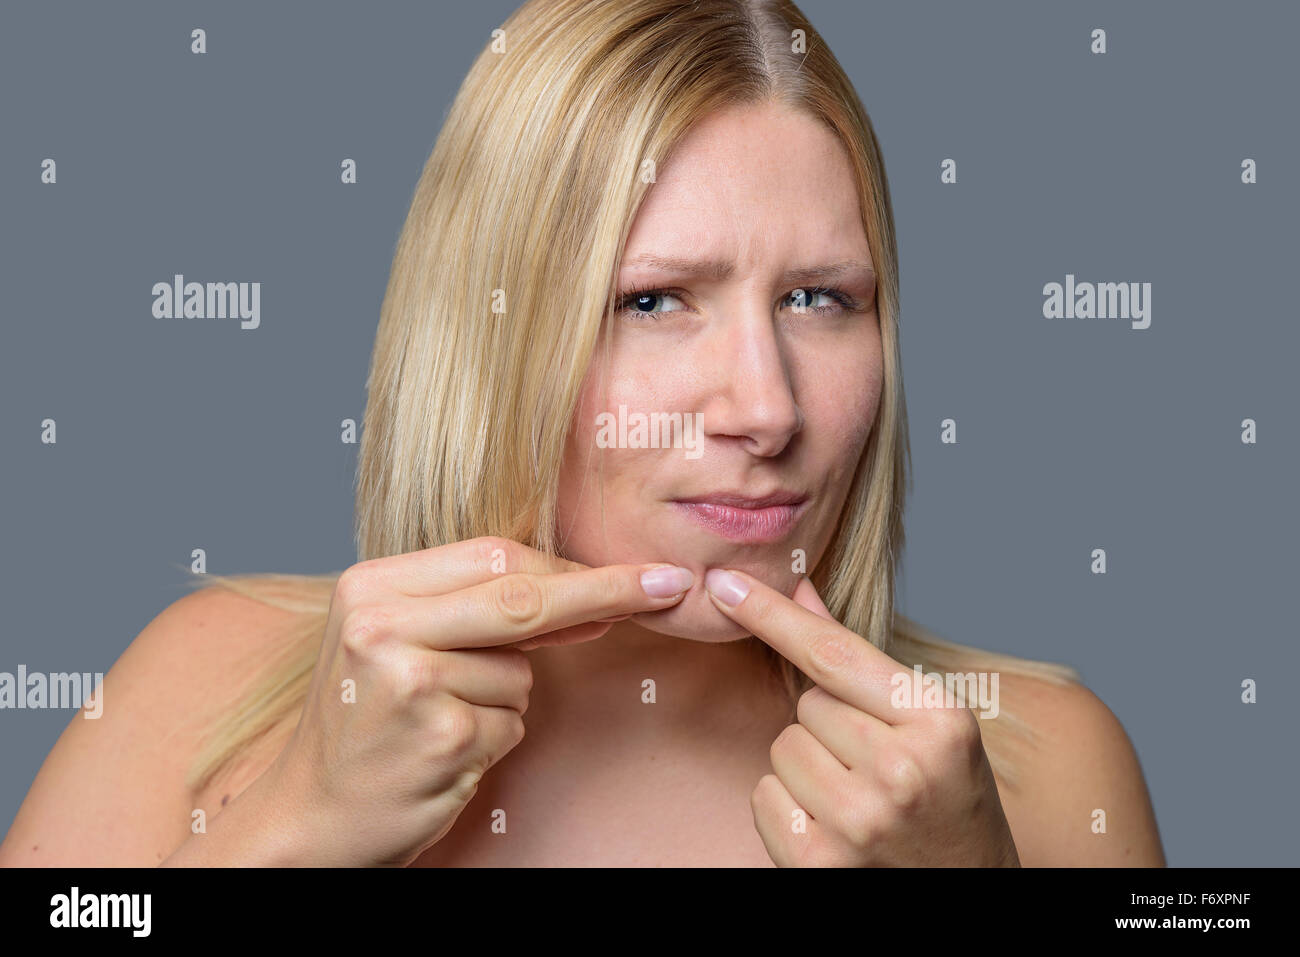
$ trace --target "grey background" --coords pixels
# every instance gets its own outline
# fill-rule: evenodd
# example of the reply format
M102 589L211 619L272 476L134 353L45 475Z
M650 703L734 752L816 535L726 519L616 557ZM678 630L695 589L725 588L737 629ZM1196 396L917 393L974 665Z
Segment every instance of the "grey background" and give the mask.
M1297 865L1295 713L1287 704L1300 663L1290 611L1297 569L1295 224L1297 209L1297 6L1283 3L1005 3L807 0L801 6L847 68L882 141L900 241L904 370L916 467L899 608L954 641L1073 664L1128 728L1145 770L1170 865ZM211 572L338 570L356 561L351 526L355 448L338 442L340 419L362 420L366 369L393 247L420 171L463 74L514 3L6 3L0 16L0 274L4 291L0 359L2 669L106 671L146 623L181 594L191 547L205 547ZM196 281L262 281L262 327L244 332L234 321L155 321L150 286L179 272ZM1152 282L1152 327L1138 332L1127 321L1042 319L1042 286L1070 272L1079 280ZM6 829L71 711L0 711L0 822ZM957 418L959 445L939 444L939 421ZM1259 704L1239 703L1242 678L1259 680ZM342 158L358 160L359 184L339 184ZM1109 574L1089 573L1091 548L1107 549ZM208 30L208 54L189 53L192 27ZM58 160L58 186L39 183L43 158ZM1258 420L1259 444L1240 444L1242 418ZM1240 184L1241 158L1257 160L1259 184ZM41 445L39 423L57 418L58 445ZM940 161L957 159L958 184L939 184ZM1089 32L1106 28L1109 53L1089 53Z

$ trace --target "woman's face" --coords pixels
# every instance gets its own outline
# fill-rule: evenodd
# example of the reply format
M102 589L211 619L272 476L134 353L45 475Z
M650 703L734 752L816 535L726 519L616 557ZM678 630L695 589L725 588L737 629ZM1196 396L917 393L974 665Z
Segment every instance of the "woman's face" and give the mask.
M702 586L709 567L739 568L790 596L802 574L812 571L832 538L852 477L876 417L883 373L873 269L849 159L833 133L808 116L773 104L720 111L696 126L658 173L635 219L620 267L618 312L602 331L568 438L560 480L557 528L563 554L589 565L662 561L688 567L697 577L686 597L671 609L635 616L635 622L655 632L703 641L728 641L746 633L713 606Z

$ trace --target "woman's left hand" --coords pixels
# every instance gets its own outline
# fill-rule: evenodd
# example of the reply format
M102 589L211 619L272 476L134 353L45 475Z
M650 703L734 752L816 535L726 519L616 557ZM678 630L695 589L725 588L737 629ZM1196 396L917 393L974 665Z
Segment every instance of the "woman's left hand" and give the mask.
M913 673L831 617L809 579L802 579L792 600L744 573L710 569L705 584L717 608L780 653L816 684L798 700L797 723L787 726L770 747L774 773L762 777L750 798L756 827L771 858L779 866L1019 866L1019 858L982 743L977 718L970 707L900 707L892 701L895 674L904 673L911 689Z

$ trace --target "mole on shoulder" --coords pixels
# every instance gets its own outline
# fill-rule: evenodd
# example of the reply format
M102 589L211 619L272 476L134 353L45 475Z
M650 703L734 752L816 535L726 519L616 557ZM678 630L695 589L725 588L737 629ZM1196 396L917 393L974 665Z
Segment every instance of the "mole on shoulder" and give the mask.
M38 850L38 845L33 845L32 851L34 852Z
M222 806L225 806L229 798L229 794L227 794L222 796L221 802Z

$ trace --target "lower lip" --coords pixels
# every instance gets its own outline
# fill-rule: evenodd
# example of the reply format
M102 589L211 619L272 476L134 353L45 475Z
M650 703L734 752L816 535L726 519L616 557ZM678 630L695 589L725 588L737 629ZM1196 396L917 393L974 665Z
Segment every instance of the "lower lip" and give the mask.
M755 543L779 541L787 535L804 509L806 502L757 508L746 508L706 503L673 502L676 507L685 511L688 516L707 529L734 542Z

